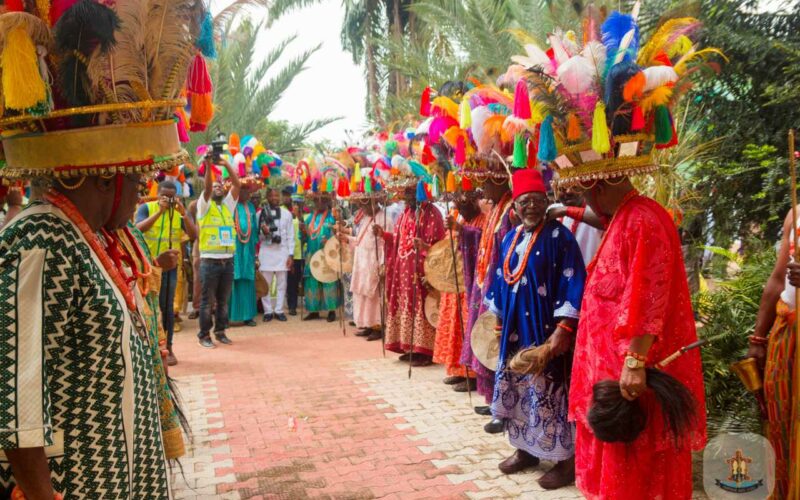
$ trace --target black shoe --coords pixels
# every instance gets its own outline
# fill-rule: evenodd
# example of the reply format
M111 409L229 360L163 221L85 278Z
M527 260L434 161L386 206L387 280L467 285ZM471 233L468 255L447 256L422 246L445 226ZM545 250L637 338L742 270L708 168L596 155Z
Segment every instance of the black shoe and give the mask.
M353 321L349 321L349 326L356 327L356 323Z
M289 316L297 316L297 312L296 309L290 309L288 313Z
M368 337L372 332L372 330L365 328L366 329L362 329L355 333L354 335L358 337Z
M266 313L263 315L262 322L268 322L272 321L273 317L273 314L269 313L269 314Z
M443 378L443 383L447 385L455 385L463 382L466 380L464 377L458 376L449 376L444 379Z
M400 356L399 356L398 360L401 361L405 362L409 361L411 356L410 355L409 353L405 353Z
M485 432L492 434L502 433L504 429L504 421L496 419L491 419L493 420L487 423L484 427Z
M193 311L188 314L188 319L193 320L197 319L199 316L199 311Z
M287 317L282 313L280 313L275 315L275 319L276 319L281 322L285 322L287 321Z
M198 341L200 346L204 347L205 348L214 348L216 347L212 340L211 340L210 336L202 336L204 337L200 337Z
M303 317L303 321L315 320L320 319L320 317L319 313L315 312L311 312L313 313L309 313L304 319Z
M330 311L327 316L327 322L331 323L332 322L336 321L336 316L335 312L331 311Z
M475 413L479 415L486 416L491 416L491 410L490 406L479 406L474 408Z
M221 343L227 345L231 345L234 343L226 336L227 335L223 332L219 334L215 334L216 340Z
M468 379L460 383L452 386L454 391L461 393L466 392L475 391L477 387L475 379Z
M250 320L246 322L245 321L244 326L253 327L257 326L257 324L254 320Z
M368 341L375 341L380 340L384 337L383 336L382 332L377 330L373 330L366 339Z

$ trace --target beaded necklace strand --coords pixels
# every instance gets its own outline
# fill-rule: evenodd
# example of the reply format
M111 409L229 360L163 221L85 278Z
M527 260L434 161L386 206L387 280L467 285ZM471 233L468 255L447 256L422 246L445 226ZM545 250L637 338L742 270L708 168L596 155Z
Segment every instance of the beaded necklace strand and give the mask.
M312 239L316 239L316 236L320 234L325 225L325 221L327 220L328 215L328 211L325 211L319 219L319 221L315 227L314 221L315 223L315 218L312 216L311 222L309 230L309 235Z
M240 220L238 206L234 213L234 218L237 230L237 238L239 242L245 245L250 241L252 230L251 217L251 213L249 209L249 202L241 204L244 208L247 221L247 230L242 230ZM244 235L242 236L242 231L244 231Z
M522 256L517 270L512 272L510 268L510 262L511 258L516 251L516 247L519 237L524 231L524 227L520 225L517 229L504 261L503 268L504 279L508 285L513 285L517 283L524 274L528 264L530 254L536 242L544 224L540 223L533 232L531 237L528 243L524 255Z
M507 192L500 200L491 213L480 240L476 267L477 271L477 277L476 281L479 287L483 288L484 283L490 263L490 259L494 249L495 240L494 234L497 229L498 224L506 212L506 209L509 205L511 198L511 193Z
M106 271L123 296L129 310L134 311L137 309L134 293L132 288L124 277L118 264L113 261L109 254L109 250L103 245L98 236L89 226L85 219L80 213L72 202L60 193L54 190L50 190L45 196L45 199L54 206L60 209L67 217L71 222L77 226L91 248L97 256Z

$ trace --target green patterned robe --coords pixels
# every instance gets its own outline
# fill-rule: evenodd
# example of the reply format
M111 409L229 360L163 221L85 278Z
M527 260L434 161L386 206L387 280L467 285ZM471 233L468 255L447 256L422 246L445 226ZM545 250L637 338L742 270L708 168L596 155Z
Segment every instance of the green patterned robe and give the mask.
M311 273L310 258L319 250L323 249L326 241L333 236L333 228L335 220L329 211L324 213L315 212L307 216L305 222L306 227L309 232L307 242L306 264L304 274L305 308L308 312L317 312L334 311L340 306L339 285L338 281L331 283L322 283L316 280ZM318 226L323 215L327 215L322 229L315 235L310 234L312 229Z
M168 471L163 450L159 412L158 388L154 380L153 357L146 332L136 327L123 297L78 229L59 209L41 202L32 204L0 232L0 355L4 359L0 373L0 449L46 447L53 486L67 498L162 499L170 497ZM5 487L13 478L7 462L0 463L0 486Z

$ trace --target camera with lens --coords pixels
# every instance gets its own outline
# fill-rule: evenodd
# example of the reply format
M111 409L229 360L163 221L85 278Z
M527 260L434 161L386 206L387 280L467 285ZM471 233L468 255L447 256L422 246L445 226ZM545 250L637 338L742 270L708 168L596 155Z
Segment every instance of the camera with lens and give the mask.
M211 146L212 146L210 155L213 162L219 162L219 161L227 143L226 135L219 133L216 139L212 141Z
M262 210L258 227L266 226L268 230L264 232L266 244L280 244L282 240L276 223L280 220L280 208L274 208L268 205Z

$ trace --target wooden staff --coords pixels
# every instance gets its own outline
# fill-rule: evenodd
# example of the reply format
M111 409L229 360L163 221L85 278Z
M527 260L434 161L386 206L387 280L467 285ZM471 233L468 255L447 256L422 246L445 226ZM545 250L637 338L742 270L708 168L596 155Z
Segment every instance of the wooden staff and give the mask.
M413 360L414 346L414 338L416 322L416 314L420 311L416 311L416 305L418 281L418 258L419 252L416 245L420 215L421 202L417 200L417 205L415 211L415 221L413 239L412 237L414 252L414 264L413 275L412 298L411 306L412 310L412 323L410 341L408 378L411 378ZM422 308L424 313L424 303Z
M343 259L342 255L344 246L340 240L339 243L339 267L338 271L339 277L339 287L341 300L339 308L340 314L339 313L340 325L342 330L343 336L346 336L345 302L346 298L346 293L344 287L344 283L343 279L344 275L343 268ZM338 220L340 228L343 221L342 201L337 198L339 220Z
M789 162L791 182L792 210L792 229L794 248L794 262L800 262L800 249L798 248L797 227L797 188L796 169L795 146L795 133L794 129L790 129L788 134L789 156ZM795 403L792 409L792 422L793 422L790 439L795 442L800 438L800 410L799 405ZM794 446L791 461L792 465L789 472L795 482L800 481L800 465L797 464L800 459L800 446ZM795 388L800 384L800 349L795 349L795 357L792 377ZM800 304L800 287L795 287L795 312ZM795 317L795 340L800 339L800 321Z
M464 327L462 305L460 295L460 288L458 276L457 257L455 247L454 235L452 227L448 227L449 232L453 271L456 294L457 315L461 332L462 346L465 340L465 332ZM465 363L464 368L464 376L466 380L469 403L472 407L471 388L469 375L469 371ZM447 196L445 196L446 213L450 214L449 200Z

